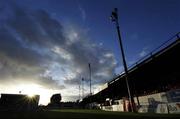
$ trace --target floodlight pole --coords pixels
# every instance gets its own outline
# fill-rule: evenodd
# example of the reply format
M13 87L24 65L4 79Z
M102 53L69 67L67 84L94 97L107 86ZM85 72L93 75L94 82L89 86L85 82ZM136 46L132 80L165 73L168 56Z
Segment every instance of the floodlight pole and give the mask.
M89 74L90 86L90 97L92 95L91 86L91 64L89 62L88 66L89 64Z
M81 93L80 95L81 92L81 88L79 84L79 102L81 99Z
M129 100L132 113L133 111L134 113L134 108L132 104L133 100L133 96L132 98L131 94L128 81L128 70L126 62L124 53L123 46L121 38L119 25L118 18L117 8L115 8L111 15L111 20L116 23L116 26L118 35L119 43L121 51L121 52L123 63L124 68L125 72L125 79L128 92Z
M84 78L82 78L82 100L84 97Z

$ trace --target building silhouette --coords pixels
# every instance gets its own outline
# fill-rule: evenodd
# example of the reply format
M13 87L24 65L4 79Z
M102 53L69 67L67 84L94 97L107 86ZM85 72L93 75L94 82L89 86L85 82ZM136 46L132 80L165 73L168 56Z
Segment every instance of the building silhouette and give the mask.
M1 94L0 103L0 110L3 111L32 111L38 109L38 105L40 96L39 95L35 95L31 97L27 96L29 95L17 94Z

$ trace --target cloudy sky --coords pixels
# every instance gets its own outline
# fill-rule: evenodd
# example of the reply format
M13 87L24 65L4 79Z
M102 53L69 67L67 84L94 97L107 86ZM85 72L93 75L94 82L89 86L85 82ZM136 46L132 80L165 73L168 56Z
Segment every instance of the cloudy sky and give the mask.
M139 59L146 55L155 48L170 38L171 36L180 31L180 14L179 12L180 0L175 0L108 0L81 0L1 0L0 3L0 82L0 93L20 93L27 94L32 93L41 95L40 104L47 104L51 95L55 93L61 93L63 101L76 101L79 97L79 87L82 83L82 78L84 78L84 92L86 96L89 92L89 74L88 63L91 63L92 73L92 83L93 87L92 92L94 93L98 91L100 86L111 79L117 74L121 73L123 70L116 30L114 24L110 21L109 17L114 7L118 8L120 17L119 22L128 66L133 64Z

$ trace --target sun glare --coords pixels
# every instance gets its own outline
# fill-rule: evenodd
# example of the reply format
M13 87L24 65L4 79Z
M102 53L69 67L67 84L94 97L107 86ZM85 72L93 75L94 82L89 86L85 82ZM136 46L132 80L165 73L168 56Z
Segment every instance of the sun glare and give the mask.
M32 96L39 95L40 97L39 104L47 105L50 102L50 98L53 94L61 92L59 90L55 90L47 88L37 84L31 83L26 83L28 82L21 84L12 85L7 88L8 87L1 88L0 91L2 91L4 93L15 94L20 93L18 94L28 95L26 96L30 99L34 97Z
M36 94L39 94L41 91L40 92L41 88L39 85L35 84L22 84L18 86L21 91L22 94L25 94L29 96L30 97L31 97Z
M33 98L34 96L34 94L27 94L29 98Z
M39 100L40 104L45 104L49 102L49 96L48 98L49 94L48 90L39 85L35 84L22 84L18 86L18 89L22 92L20 93L25 94L30 98L32 98L36 95L40 95L40 102Z

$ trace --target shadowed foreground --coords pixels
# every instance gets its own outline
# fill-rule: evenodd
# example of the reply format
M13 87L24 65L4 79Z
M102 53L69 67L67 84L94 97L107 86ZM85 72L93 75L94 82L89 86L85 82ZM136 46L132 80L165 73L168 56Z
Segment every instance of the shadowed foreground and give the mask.
M25 119L42 118L42 119L45 118L50 119L54 118L65 119L99 119L169 119L173 118L175 119L180 118L180 115L170 114L172 115L164 114L147 114L129 113L113 112L109 112L98 110L74 110L68 109L66 110L50 110L46 111L30 112L0 112L0 118L13 118L17 119L21 118Z

